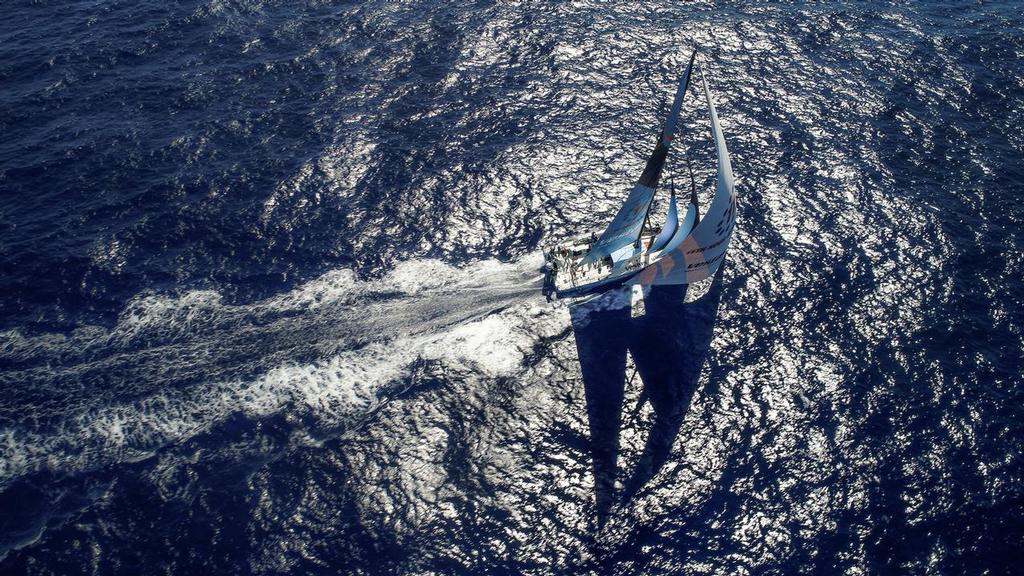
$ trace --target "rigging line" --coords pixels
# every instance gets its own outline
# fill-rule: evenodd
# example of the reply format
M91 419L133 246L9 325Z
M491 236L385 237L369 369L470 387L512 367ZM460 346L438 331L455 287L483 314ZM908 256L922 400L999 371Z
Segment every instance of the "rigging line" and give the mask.
M650 93L659 99L658 108L658 116L662 118L664 117L664 111L667 102L667 98L664 94L663 91L656 86L651 78L651 74L644 74L644 81Z
M688 151L684 151L684 157L687 167L691 182L691 197L694 198L696 197L696 192L695 179L694 175L690 161Z
M631 386L633 381L633 380L637 374L638 370L634 361L634 368L633 373L630 378L627 384L627 387Z
M641 392L636 405L631 415L631 420L637 420L644 405L647 401L648 397L648 391L645 386L641 391ZM638 368L637 368L634 359L634 368L633 373L627 384L627 388L631 387L634 379L638 372Z

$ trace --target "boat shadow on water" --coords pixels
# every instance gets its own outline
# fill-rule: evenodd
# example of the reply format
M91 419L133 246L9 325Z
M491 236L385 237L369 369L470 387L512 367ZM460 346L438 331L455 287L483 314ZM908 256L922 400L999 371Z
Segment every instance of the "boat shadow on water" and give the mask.
M593 464L596 516L598 529L604 526L614 505L628 503L666 463L698 385L701 369L706 361L720 300L722 274L720 269L706 294L691 302L684 302L687 285L653 286L644 298L645 314L634 318L628 305L614 304L615 294L572 306L570 311L583 378L590 431L590 446ZM645 403L649 403L653 413L644 447L632 470L619 473L618 462L622 425L637 419ZM629 414L622 414L627 383L635 380L631 370L627 374L627 350L632 358L642 386L639 400Z

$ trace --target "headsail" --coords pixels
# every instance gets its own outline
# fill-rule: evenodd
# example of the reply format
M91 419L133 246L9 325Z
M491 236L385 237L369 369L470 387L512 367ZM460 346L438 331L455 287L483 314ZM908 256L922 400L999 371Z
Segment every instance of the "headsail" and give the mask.
M701 70L701 80L710 115L711 129L717 155L717 174L715 195L704 217L684 239L676 245L676 241L671 242L663 256L640 272L631 282L645 285L674 284L685 284L695 282L711 277L720 267L731 239L735 225L737 202L730 159L715 107L704 74Z
M671 185L669 203L665 224L660 232L651 244L648 250L654 252L663 249L669 242L675 234L678 229L678 213L674 186Z
M680 80L670 113L654 150L648 160L644 170L628 197L607 228L596 241L582 261L582 264L591 264L636 242L640 235L668 154L680 113L683 100L688 86L696 52L694 52L684 73Z

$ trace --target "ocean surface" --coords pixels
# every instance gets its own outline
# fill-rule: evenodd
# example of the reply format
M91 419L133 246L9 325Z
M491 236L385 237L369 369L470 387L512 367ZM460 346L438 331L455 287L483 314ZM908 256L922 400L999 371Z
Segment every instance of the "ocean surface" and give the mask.
M43 2L11 0L0 20L0 574L1020 574L1024 552L1024 207L1024 16L1017 2L828 3L532 2L157 0ZM643 167L683 67L693 49L699 49L732 156L739 197L738 227L721 274L703 295L655 290L633 312L601 300L578 306L544 301L537 284L544 245L607 224ZM689 158L700 198L709 201L714 164L704 108L692 97L665 175L686 189Z

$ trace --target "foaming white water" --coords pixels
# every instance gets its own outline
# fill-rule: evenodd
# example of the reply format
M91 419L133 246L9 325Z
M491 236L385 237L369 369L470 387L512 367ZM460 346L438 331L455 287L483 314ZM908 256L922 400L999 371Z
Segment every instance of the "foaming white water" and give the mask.
M418 359L437 360L493 377L517 372L536 334L521 307L531 308L541 302L536 277L539 254L513 263L483 262L459 269L431 260L404 263L380 281L360 281L349 271L332 271L287 293L251 304L229 305L214 291L195 291L176 296L144 294L129 302L114 328L84 327L69 335L26 336L16 331L0 334L0 360L16 368L0 375L12 401L0 416L0 485L37 470L81 471L109 463L136 459L212 428L231 414L260 417L288 411L312 416L326 428L342 426L378 403L384 390L406 377Z

